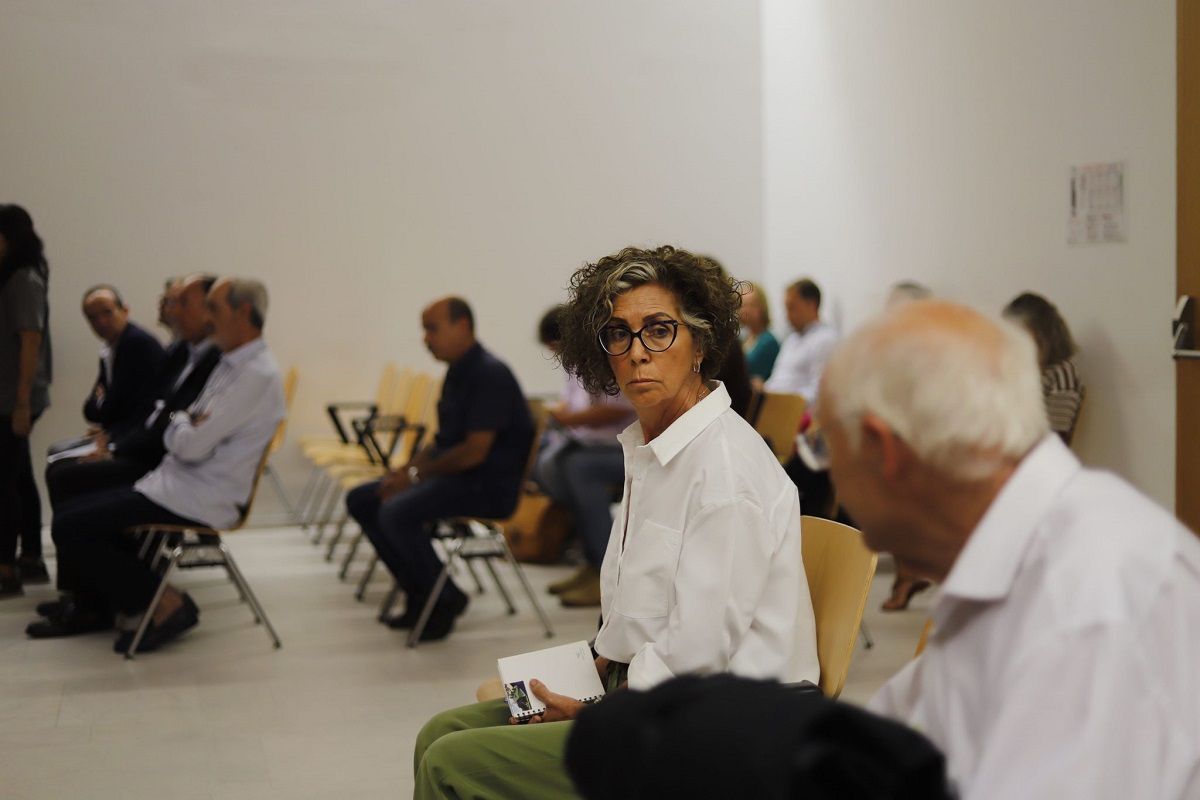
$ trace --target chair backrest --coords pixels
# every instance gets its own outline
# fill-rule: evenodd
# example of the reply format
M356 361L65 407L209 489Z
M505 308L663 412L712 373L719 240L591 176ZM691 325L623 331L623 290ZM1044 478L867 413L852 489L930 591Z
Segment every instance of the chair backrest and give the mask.
M236 523L226 529L226 532L231 532L244 526L249 517L261 479L265 472L272 452L272 447L276 438L281 437L281 432L285 429L287 422L287 413L284 418L280 420L272 437L265 448L258 462L248 496L243 506L239 509L241 514Z
M803 516L801 523L803 560L816 624L817 653L821 672L819 686L827 697L836 698L843 688L855 648L863 615L877 562L877 555L866 547L858 530L846 525L817 517Z
M268 456L278 451L285 439L287 418L290 414L298 380L298 370L294 366L289 369L284 378L283 385L285 401L285 416L278 427L268 447Z
M394 363L388 362L384 366L381 372L374 399L374 401L377 407L385 405L388 401L400 371Z
M392 379L386 389L376 400L377 413L382 416L394 416L402 414L409 397L414 387L414 373L408 369L394 369Z
M433 394L436 390L437 382L427 373L417 373L412 376L409 391L404 405L398 412L410 426L423 426ZM404 427L388 460L391 465L403 465L411 459L420 443L428 440L428 431L420 428L412 427ZM432 403L436 406L436 399Z
M754 427L764 438L781 463L786 462L790 457L794 449L794 441L807 406L805 398L800 395L764 392L759 407Z
M530 414L534 424L534 433L522 478L521 485L523 488L530 480L540 452L540 448L550 420L548 407L542 399L532 398L527 400Z

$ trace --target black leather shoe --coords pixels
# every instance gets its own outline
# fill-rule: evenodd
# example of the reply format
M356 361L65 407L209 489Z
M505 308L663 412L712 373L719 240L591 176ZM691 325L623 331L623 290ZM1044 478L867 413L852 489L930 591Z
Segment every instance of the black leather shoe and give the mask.
M441 611L451 614L452 618L461 615L466 609L469 603L469 597L459 590L453 589L448 600L444 600L435 607L430 619ZM419 616L424 605L423 600L420 604L412 603L407 606L405 612L401 615L393 617L387 621L388 627L394 629L410 629L416 626Z
M418 641L425 642L444 640L453 629L457 615L441 608L435 608L420 636Z
M198 623L199 609L190 596L186 592L183 596L183 605L158 627L151 621L137 649L138 653L153 651L166 642L177 637ZM113 651L122 655L127 652L137 630L121 631L114 642Z
M36 613L40 616L49 619L54 619L63 615L70 604L70 599L63 597L57 600L39 603L35 608Z
M106 611L80 609L69 602L60 614L53 618L40 620L30 623L26 628L26 634L31 638L38 639L67 637L112 629L113 621L112 615Z

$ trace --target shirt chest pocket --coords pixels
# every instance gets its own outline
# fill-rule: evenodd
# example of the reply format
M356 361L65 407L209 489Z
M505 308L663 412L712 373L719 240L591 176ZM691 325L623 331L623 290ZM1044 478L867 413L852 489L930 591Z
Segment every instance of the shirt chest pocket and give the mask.
M667 614L682 542L682 533L652 521L647 521L628 537L621 563L615 604L617 612L630 618L651 618L663 616Z

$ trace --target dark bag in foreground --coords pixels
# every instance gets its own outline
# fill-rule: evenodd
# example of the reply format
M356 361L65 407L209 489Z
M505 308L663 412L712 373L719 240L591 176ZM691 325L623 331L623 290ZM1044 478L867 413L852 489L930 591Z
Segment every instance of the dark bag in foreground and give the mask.
M709 677L678 677L647 692L617 691L596 706L582 712L571 733L566 752L567 768L581 794L590 800L675 797L840 800L900 798L953 798L947 785L943 755L928 739L903 725L812 692L798 691L775 682L755 681L724 675Z

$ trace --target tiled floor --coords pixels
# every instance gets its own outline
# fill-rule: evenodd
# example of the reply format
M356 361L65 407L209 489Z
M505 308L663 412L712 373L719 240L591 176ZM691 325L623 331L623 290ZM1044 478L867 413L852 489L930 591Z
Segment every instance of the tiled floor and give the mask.
M28 641L22 632L37 602L54 596L50 587L32 587L24 597L0 603L0 798L170 798L208 800L264 798L368 798L409 796L412 786L411 747L419 726L437 710L470 701L478 682L494 674L495 658L547 645L528 603L518 596L518 615L508 617L495 590L476 598L449 641L407 650L401 635L375 623L375 609L387 587L380 576L363 605L296 528L242 532L229 539L234 552L285 642L276 652L219 571L186 572L180 580L202 607L201 625L174 646L129 663L111 652L110 634L53 641ZM900 615L880 615L876 610L890 584L890 575L880 575L873 590L867 622L877 646L858 650L843 698L860 702L911 656L924 616L926 596ZM564 610L544 594L559 642L590 638L596 626L596 610ZM567 573L567 567L526 567L536 589Z

